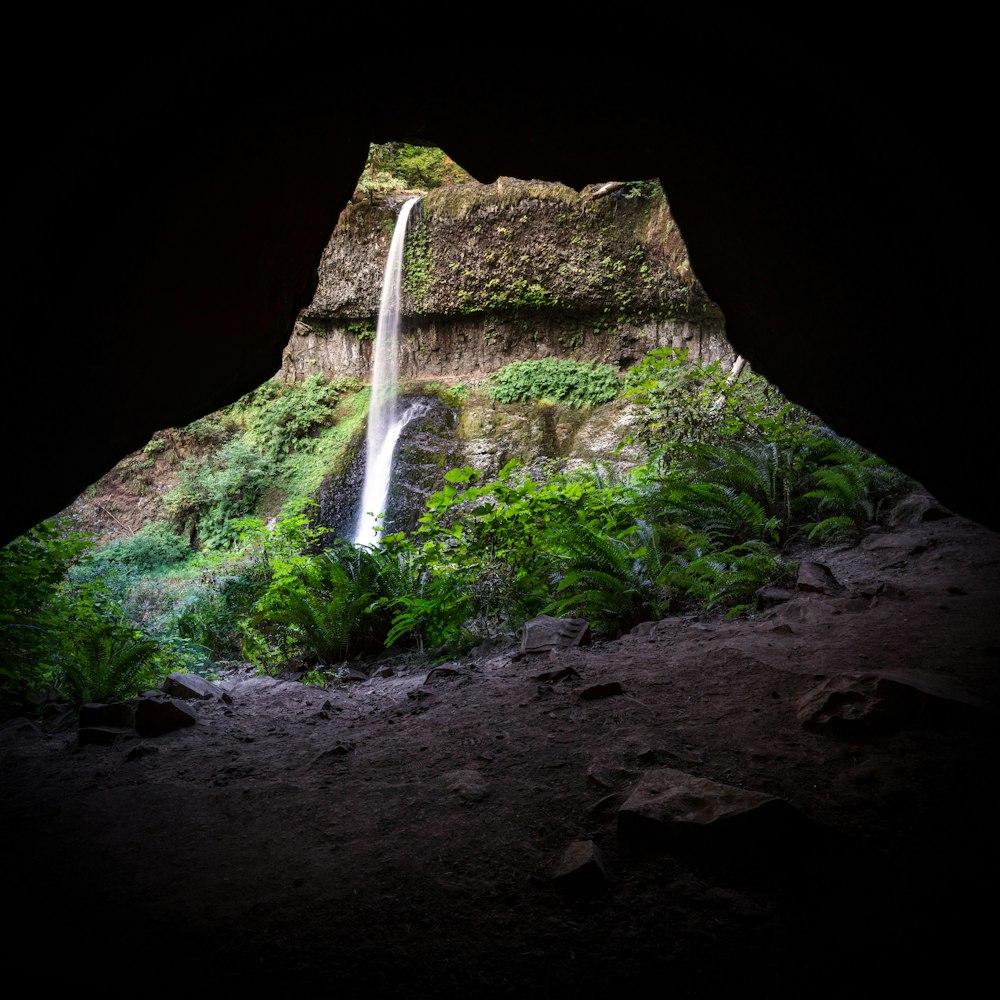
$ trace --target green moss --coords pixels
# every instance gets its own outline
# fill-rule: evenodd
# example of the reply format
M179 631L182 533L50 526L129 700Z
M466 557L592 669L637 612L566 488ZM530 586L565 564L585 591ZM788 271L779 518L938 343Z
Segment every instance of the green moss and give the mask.
M505 284L498 278L492 278L483 285L472 289L459 289L458 296L460 311L469 314L485 312L490 313L507 313L538 310L558 306L559 298L536 281L530 282L525 278L517 278Z
M374 341L376 334L376 327L369 322L362 321L346 324L345 329L347 333L355 336L362 342Z
M431 259L432 248L428 227L421 222L413 224L407 234L404 250L404 262L402 278L402 288L413 300L417 312L423 312L423 305L430 287L432 270Z
M363 388L343 396L333 414L334 424L322 429L317 437L311 438L309 447L296 450L284 460L276 485L286 497L314 495L328 476L342 473L351 458L355 438L363 432L367 410L369 389Z
M421 385L422 391L435 395L442 400L445 404L454 408L459 408L468 396L470 391L469 387L460 383L449 385L433 382ZM407 391L413 391L409 387Z
M614 369L607 365L552 358L548 359L518 361L507 365L491 376L485 388L490 397L498 402L509 403L535 399L566 404L574 407L600 405L614 399L621 391L621 383Z

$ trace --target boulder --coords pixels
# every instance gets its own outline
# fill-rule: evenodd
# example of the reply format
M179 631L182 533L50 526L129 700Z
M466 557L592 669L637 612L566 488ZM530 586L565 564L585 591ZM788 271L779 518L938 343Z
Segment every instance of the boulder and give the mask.
M802 696L798 704L798 718L806 729L839 737L852 738L868 738L882 736L916 724L938 725L961 719L969 723L975 723L982 714L981 706L972 699L951 698L944 694L936 694L905 682L873 674L860 675L839 675L826 678Z
M805 561L800 563L796 585L799 591L819 593L830 595L839 594L844 588L827 565L817 562Z
M601 851L593 840L578 840L570 843L553 869L551 876L552 882L564 891L580 896L597 896L608 888L609 880Z
M546 652L554 648L572 647L589 644L591 637L589 624L585 619L571 618L561 618L544 615L540 615L525 623L521 631L520 649L521 653Z
M681 849L707 850L711 853L732 855L751 853L763 854L780 848L805 822L792 806L777 797L720 783L671 768L660 768L644 775L617 813L618 838L624 845L662 844Z
M178 672L174 672L167 677L163 685L164 692L173 697L186 700L215 698L222 699L226 694L222 689L200 677L194 674Z
M951 512L941 505L930 495L919 493L914 493L900 500L890 513L889 522L892 527L912 526L953 516Z
M159 736L193 724L197 721L197 715L187 704L169 696L158 698L142 698L137 701L135 711L135 728L139 735L146 737Z
M133 729L135 720L135 705L127 702L115 702L113 703L87 703L80 707L79 714L79 725L81 729L92 727L109 727Z

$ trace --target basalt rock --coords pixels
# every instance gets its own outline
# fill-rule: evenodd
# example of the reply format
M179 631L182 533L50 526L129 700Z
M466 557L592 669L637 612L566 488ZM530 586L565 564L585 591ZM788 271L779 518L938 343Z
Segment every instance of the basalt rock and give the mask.
M605 362L624 369L656 347L684 348L692 359L731 361L733 352L724 335L724 318L696 279L661 188L652 182L596 200L563 184L500 178L495 184L461 183L431 191L417 207L423 209L410 224L404 273L399 365L402 377L430 379L460 377L495 371L511 360L558 356ZM282 361L285 378L303 378L317 372L369 376L382 280L380 265L385 259L401 195L370 201L362 194L346 208L322 257L317 294L298 319Z
M165 696L161 698L142 698L137 702L135 710L135 729L140 736L147 737L159 736L194 724L197 720L197 715L185 702Z
M774 796L701 778L673 768L660 768L644 775L617 813L619 839L630 848L661 845L726 858L769 855L795 843L808 823L789 803Z
M167 677L164 683L163 688L166 694L184 700L205 700L209 699L232 700L227 692L208 681L196 675L174 672Z
M553 649L589 644L591 640L590 626L586 619L562 618L545 615L539 615L525 623L521 631L520 654L548 652Z

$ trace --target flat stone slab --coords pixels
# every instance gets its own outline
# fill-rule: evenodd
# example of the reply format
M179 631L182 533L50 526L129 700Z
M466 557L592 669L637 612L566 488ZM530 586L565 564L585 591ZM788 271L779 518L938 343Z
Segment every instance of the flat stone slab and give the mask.
M520 652L524 653L535 652L544 652L555 648L572 647L590 643L591 638L589 622L584 619L554 617L546 615L540 615L524 624L521 634Z
M587 896L598 895L608 888L609 880L602 854L596 843L591 840L580 840L569 843L551 873L550 880L561 889L574 895Z
M804 823L802 817L785 801L769 795L703 779L672 768L660 768L645 775L618 811L618 835L623 842L635 844L659 842L689 847L720 846L725 843L739 844L743 848L779 841L793 828Z
M197 721L197 714L184 702L166 696L161 699L145 698L139 700L136 705L135 718L135 729L143 737L159 736L193 724Z
M836 578L827 565L818 562L804 561L800 563L796 584L796 587L799 591L832 595L838 594L844 590L843 586Z
M954 723L975 724L985 720L987 715L978 701L971 698L950 697L943 693L935 693L903 681L874 674L838 675L826 678L802 696L797 705L798 718L805 729L834 736L857 739L883 736L913 725L948 725Z
M228 697L223 689L194 674L178 672L169 674L164 683L163 689L168 695L186 700L193 699L207 699Z

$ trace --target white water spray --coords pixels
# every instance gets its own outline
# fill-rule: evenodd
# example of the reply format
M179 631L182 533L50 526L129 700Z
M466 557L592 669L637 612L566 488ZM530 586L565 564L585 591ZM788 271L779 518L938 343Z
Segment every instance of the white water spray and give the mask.
M406 231L410 213L420 198L415 196L406 201L400 209L386 262L374 348L367 427L365 471L361 502L354 541L357 545L378 545L380 519L386 509L395 446L404 427L426 409L420 404L411 405L401 416L397 413L398 376L398 339L400 320L401 280Z

